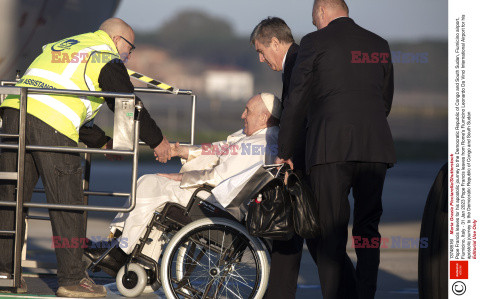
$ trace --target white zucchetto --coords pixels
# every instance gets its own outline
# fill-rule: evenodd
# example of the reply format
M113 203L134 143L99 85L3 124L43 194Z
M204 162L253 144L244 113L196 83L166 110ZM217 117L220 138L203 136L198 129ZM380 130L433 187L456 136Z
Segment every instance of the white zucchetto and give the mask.
M270 93L261 93L261 98L267 109L275 118L280 119L282 108L281 100L277 97L274 95Z

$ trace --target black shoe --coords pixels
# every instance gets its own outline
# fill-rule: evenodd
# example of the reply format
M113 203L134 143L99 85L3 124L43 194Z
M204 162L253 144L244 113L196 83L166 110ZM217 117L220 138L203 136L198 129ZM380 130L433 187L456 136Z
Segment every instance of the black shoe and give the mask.
M121 249L117 245L111 249L109 253L96 265L106 273L114 277L115 277L120 268L125 264L129 256ZM98 242L96 243L88 242L89 247L84 250L84 256L88 258L92 262L99 260L102 255L113 246L111 241L107 242Z

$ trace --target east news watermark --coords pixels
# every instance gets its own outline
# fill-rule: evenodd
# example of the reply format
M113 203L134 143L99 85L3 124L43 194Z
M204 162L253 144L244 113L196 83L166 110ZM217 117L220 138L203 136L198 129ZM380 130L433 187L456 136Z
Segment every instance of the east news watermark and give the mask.
M388 63L390 58L393 64L425 64L429 62L428 52L412 52L396 51L392 51L391 54L387 52L369 52L355 51L351 51L351 63L356 64L367 64Z
M352 236L352 241L351 248L377 248L400 249L409 249L428 248L428 238L424 237L420 238L408 238L400 236L392 236L389 238L382 237L380 238L375 237L371 238L363 238L360 236Z
M89 238L69 238L58 236L52 236L52 241L51 248L97 248L108 249L113 247L124 248L128 248L128 238L120 237L114 242L107 238L98 236L92 236Z

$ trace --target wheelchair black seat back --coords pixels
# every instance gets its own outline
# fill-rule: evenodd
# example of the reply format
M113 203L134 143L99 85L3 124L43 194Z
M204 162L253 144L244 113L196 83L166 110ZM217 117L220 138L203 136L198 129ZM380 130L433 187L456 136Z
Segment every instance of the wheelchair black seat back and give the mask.
M236 221L236 220L231 214L224 210L205 200L207 198L199 196L202 192L210 194L213 187L206 185L197 188L191 197L187 206L185 207L175 203L167 203L161 212L162 220L176 222L183 227L187 224L193 221L205 218L220 217Z
M157 226L157 228L169 231L177 231L186 225L194 221L201 219L218 217L227 219L238 222L231 214L226 211L207 201L205 196L201 196L201 193L213 194L211 192L213 187L205 184L204 186L197 188L191 197L187 206L185 207L179 204L170 202L165 205L161 212L156 214L152 220L153 224Z

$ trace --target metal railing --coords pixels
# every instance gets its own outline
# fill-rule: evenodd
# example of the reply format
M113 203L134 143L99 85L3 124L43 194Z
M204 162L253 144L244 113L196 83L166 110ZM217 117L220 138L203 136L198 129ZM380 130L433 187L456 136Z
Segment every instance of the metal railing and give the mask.
M98 206L53 204L37 203L23 203L24 207L72 210L99 211L122 212L129 212L135 207L136 182L138 163L138 150L139 128L138 120L135 120L134 146L133 150L118 150L61 147L34 145L25 145L25 150L34 151L73 153L106 154L128 156L133 157L131 193L114 194L106 192L96 192L95 195L112 196L130 196L130 203L128 208L117 208ZM21 106L20 113L20 126L18 135L12 134L0 134L0 137L14 137L25 138L25 133L26 99L28 94L48 94L67 95L84 96L107 97L121 98L135 100L135 94L106 92L98 92L74 90L49 89L9 87L0 87L0 94L5 94L20 95L20 102ZM8 144L0 143L0 148L22 150L20 144ZM0 201L0 206L16 206L16 202L10 202ZM19 155L19 161L24 160L24 153ZM18 171L19 175L23 175L23 169L19 167ZM21 103L25 101L25 108ZM139 112L141 107L136 107ZM17 185L20 185L20 181L18 181Z
M175 95L181 95L190 96L191 98L191 117L190 136L190 140L189 144L194 145L195 129L195 125L196 103L196 95L190 90L184 90L180 89ZM169 91L164 90L160 89L150 88L135 88L135 92L148 93L165 94L169 95L168 94L172 95L173 94ZM145 144L142 141L141 144Z
M20 278L22 263L21 233L23 226L22 215L24 207L54 209L93 211L116 212L129 212L134 209L136 202L136 185L138 165L138 146L145 143L139 141L139 120L134 120L134 141L132 150L74 148L34 145L26 145L25 140L27 101L28 94L49 94L103 97L129 99L135 103L135 94L131 93L97 92L77 90L43 89L36 88L14 87L15 81L1 81L0 88L0 103L4 100L3 94L20 95L19 129L18 134L0 134L0 137L14 137L19 139L18 144L10 144L0 143L0 149L11 149L18 150L18 157L17 172L0 173L0 179L17 180L17 193L15 202L5 201L0 201L0 206L16 207L15 231L0 230L0 235L10 234L15 236L14 267L13 279L0 279L0 286L18 288L20 284ZM25 153L27 151L43 151L73 153L84 153L86 159L83 183L85 205L52 204L42 203L25 203L23 196L23 185L25 166ZM94 191L89 191L89 185L91 161L91 154L105 154L129 156L133 157L132 172L131 193ZM129 203L127 208L118 208L103 206L88 206L88 199L90 195L99 196L129 197ZM177 94L191 96L192 106L190 144L194 144L196 97L191 90L180 90ZM169 94L166 91L148 88L136 88L134 92ZM33 216L27 216L27 219L44 220L49 220L49 217ZM139 113L142 108L139 104L134 107ZM34 192L45 193L44 189L35 189ZM26 252L26 246L22 249Z

